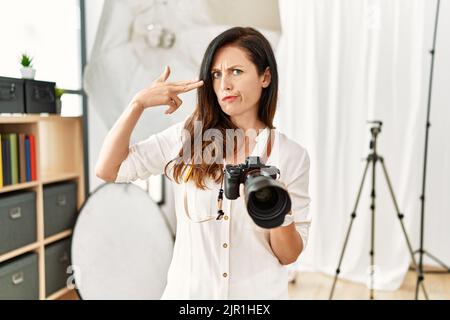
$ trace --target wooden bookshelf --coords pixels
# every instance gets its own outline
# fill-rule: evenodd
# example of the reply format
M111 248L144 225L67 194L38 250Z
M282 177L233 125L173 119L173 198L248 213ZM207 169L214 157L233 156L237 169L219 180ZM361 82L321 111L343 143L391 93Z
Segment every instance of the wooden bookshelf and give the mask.
M50 300L54 300L58 299L72 291L73 289L66 288L62 288L62 289L52 294L45 299Z
M35 187L39 185L39 182L37 181L30 181L32 182L20 183L13 185L9 185L2 188L0 188L0 194L9 192L13 191L17 191L21 190L30 189L31 187Z
M84 180L83 139L82 117L62 117L58 115L15 115L0 114L0 133L21 133L34 134L36 143L36 158L37 180L29 182L10 185L0 188L0 194L22 190L33 190L36 194L36 221L37 237L36 242L0 255L0 263L29 252L36 252L38 256L39 296L41 300L58 298L71 290L63 288L47 297L45 293L45 246L49 244L71 236L73 230L66 230L55 235L45 238L44 233L44 219L43 190L45 185L56 182L73 181L77 182L77 209L80 209L85 199Z

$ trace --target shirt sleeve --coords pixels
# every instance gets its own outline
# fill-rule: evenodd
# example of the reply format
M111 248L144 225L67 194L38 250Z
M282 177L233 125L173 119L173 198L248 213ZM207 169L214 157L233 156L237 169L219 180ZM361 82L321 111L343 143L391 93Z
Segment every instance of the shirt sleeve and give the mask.
M309 229L311 222L311 218L309 210L309 206L310 200L308 188L309 188L309 176L310 160L307 151L303 148L303 154L300 159L301 159L298 173L294 177L287 185L288 192L291 198L291 208L297 230L301 236L303 243L303 248L306 248L309 233Z
M182 145L182 129L185 122L181 122L171 126L160 132L152 135L147 139L134 144L129 147L129 153L126 159L121 163L115 183L128 183L137 179L146 179L152 175L162 174L167 163L171 160L176 157Z

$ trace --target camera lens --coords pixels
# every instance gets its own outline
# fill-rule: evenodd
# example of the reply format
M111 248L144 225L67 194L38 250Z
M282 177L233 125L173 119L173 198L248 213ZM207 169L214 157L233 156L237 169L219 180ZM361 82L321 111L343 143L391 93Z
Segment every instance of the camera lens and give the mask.
M264 228L273 228L282 224L284 220L284 216L291 210L291 200L289 195L280 182L270 177L258 174L248 176L245 182L244 187L247 203L247 209L250 216L256 224Z
M261 209L263 209L268 206L273 207L276 203L278 201L277 192L273 190L269 187L266 187L254 192L255 199L254 202L255 202L255 206Z

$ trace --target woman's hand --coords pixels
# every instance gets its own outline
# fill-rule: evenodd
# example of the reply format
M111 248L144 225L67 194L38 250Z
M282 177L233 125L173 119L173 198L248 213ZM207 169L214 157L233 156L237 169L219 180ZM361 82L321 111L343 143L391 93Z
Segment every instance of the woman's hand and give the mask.
M203 81L193 80L170 82L166 82L170 74L170 70L169 66L166 66L164 72L153 82L151 86L138 92L133 98L130 104L138 104L143 109L155 106L164 105L168 105L169 107L165 112L165 114L170 114L179 108L183 101L178 96L179 94L187 92L200 87L203 85Z
M295 224L293 223L286 226L282 227L281 226L269 229L269 243L272 251L282 265L287 265L295 262L303 250L303 242L300 235L296 229ZM244 198L244 203L246 204L244 184L240 184L240 196ZM287 192L287 186L283 181L277 180L282 184ZM288 214L292 214L292 211L288 213Z

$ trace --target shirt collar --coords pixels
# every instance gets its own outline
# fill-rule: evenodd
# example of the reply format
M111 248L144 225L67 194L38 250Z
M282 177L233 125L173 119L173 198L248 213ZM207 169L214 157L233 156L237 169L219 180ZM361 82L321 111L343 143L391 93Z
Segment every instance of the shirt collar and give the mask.
M251 154L251 156L261 156L265 150L270 132L270 128L266 126L262 131L261 130L255 139L256 143L256 144Z

